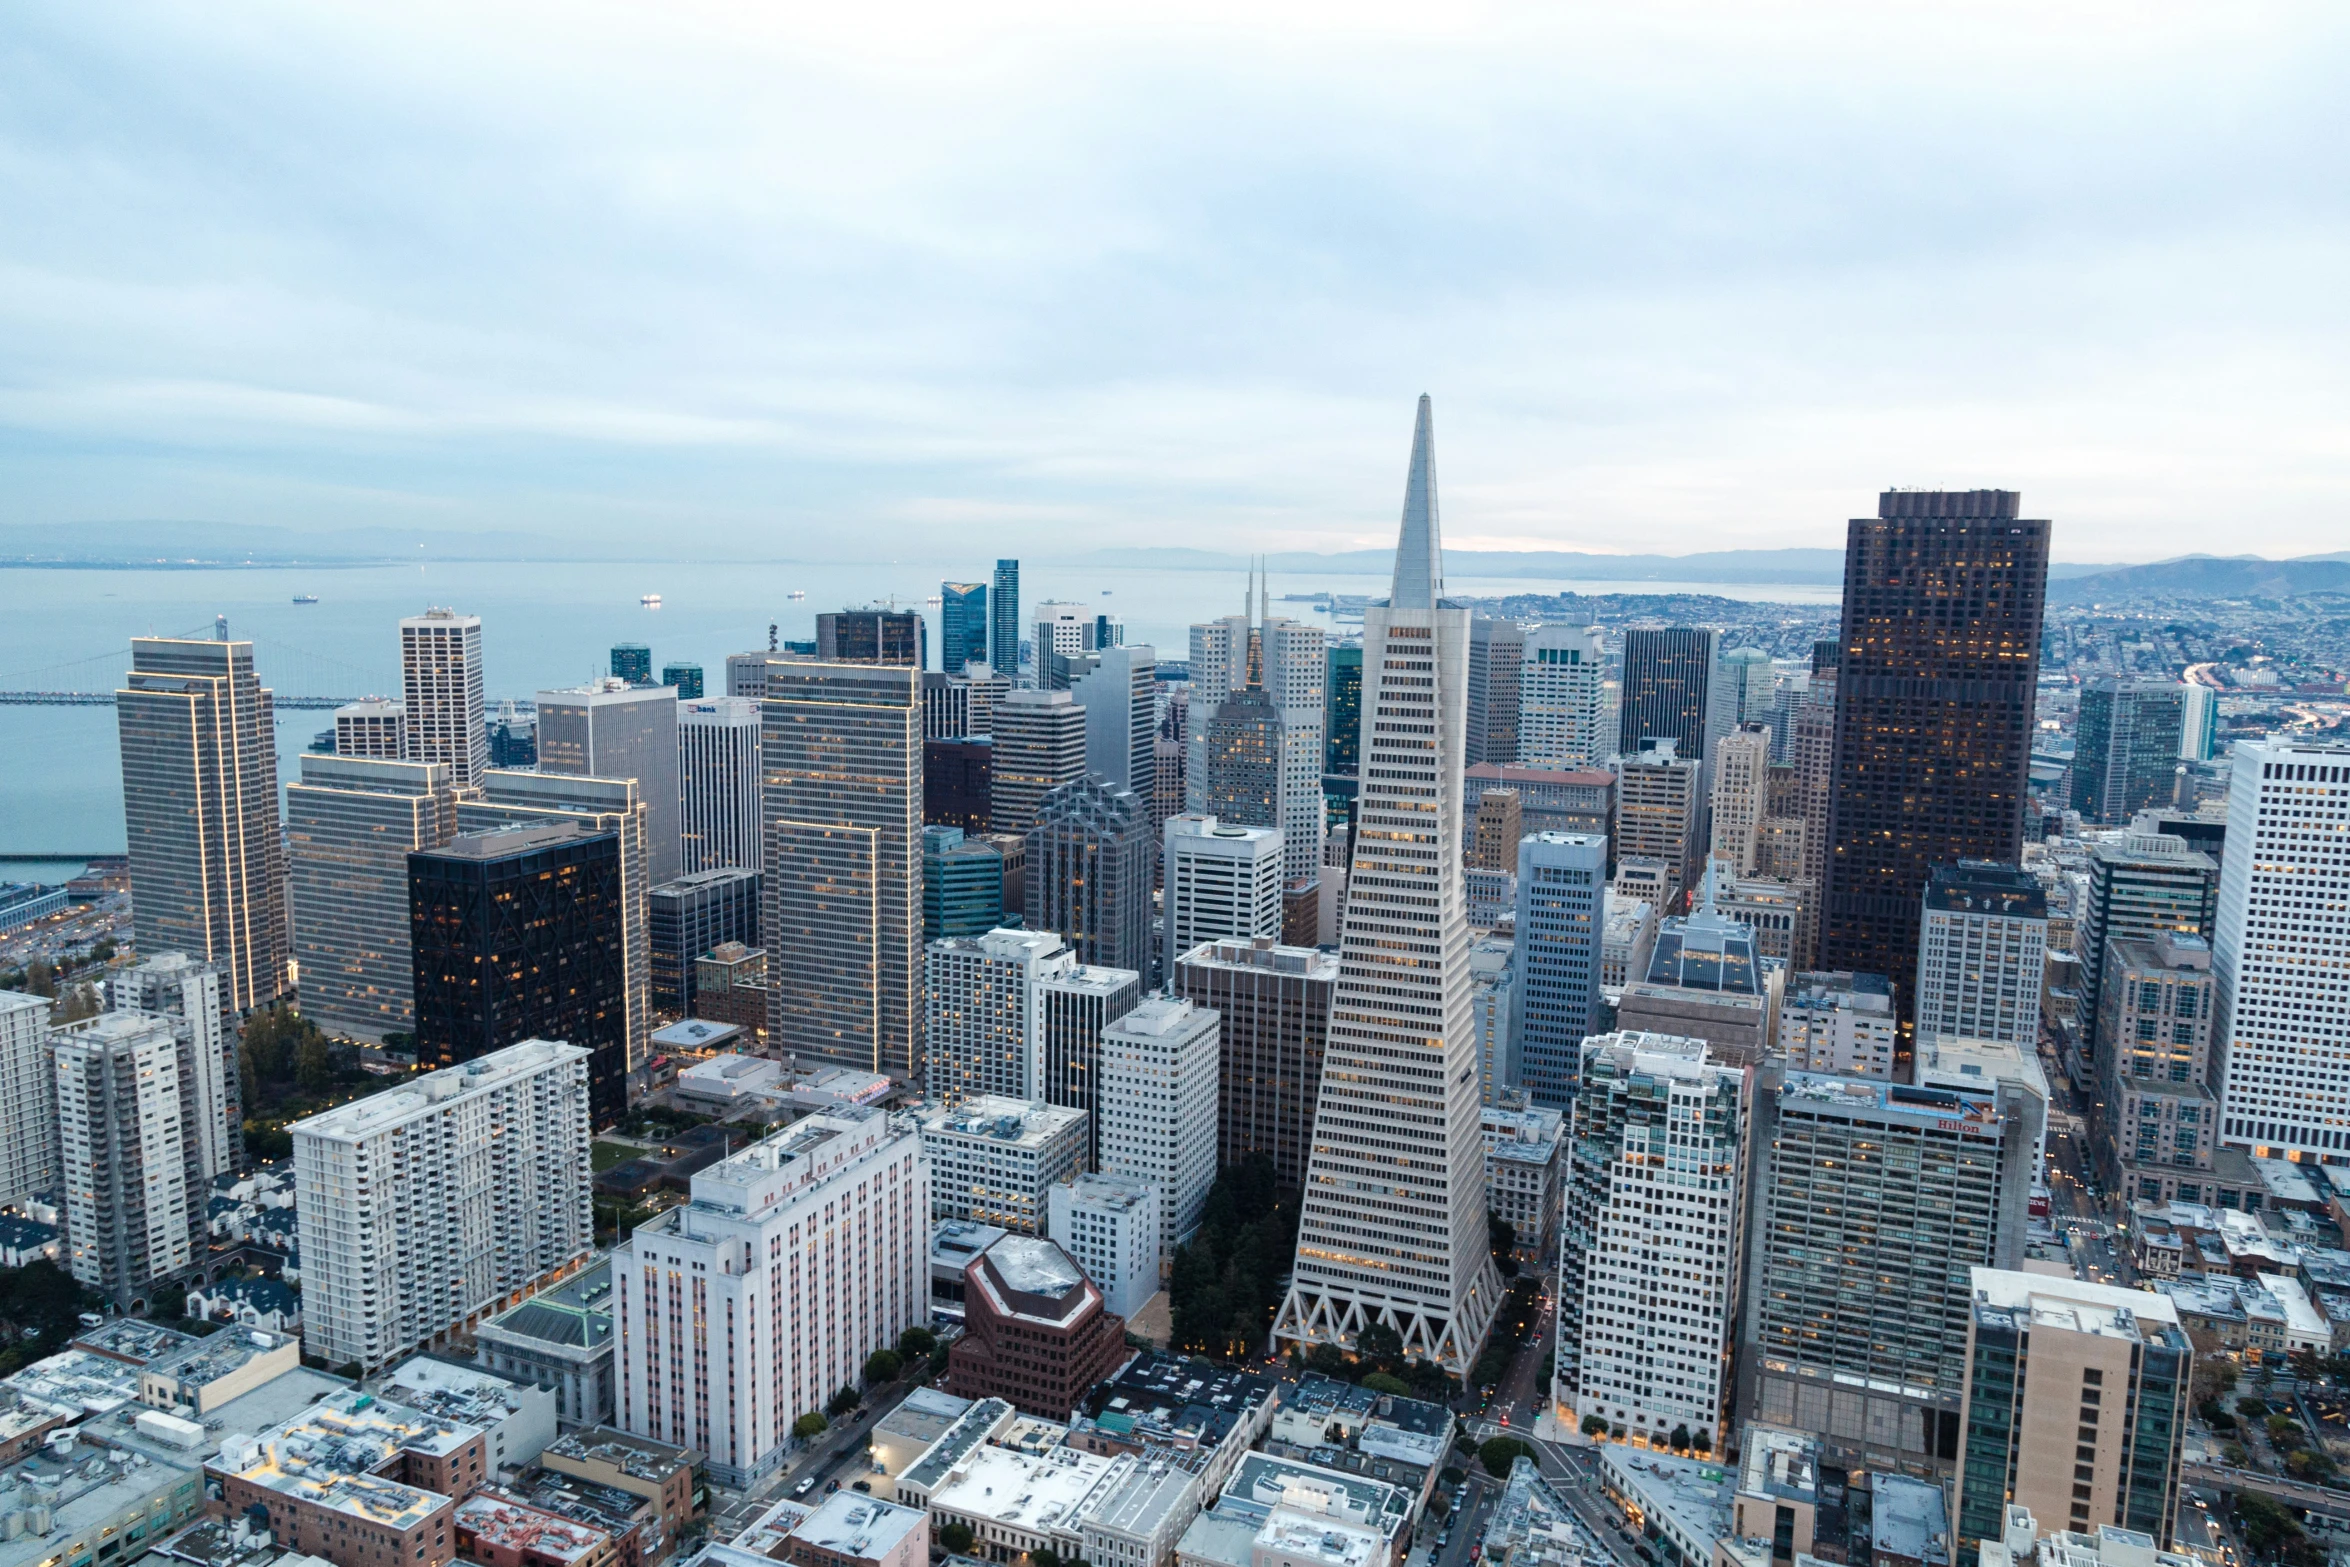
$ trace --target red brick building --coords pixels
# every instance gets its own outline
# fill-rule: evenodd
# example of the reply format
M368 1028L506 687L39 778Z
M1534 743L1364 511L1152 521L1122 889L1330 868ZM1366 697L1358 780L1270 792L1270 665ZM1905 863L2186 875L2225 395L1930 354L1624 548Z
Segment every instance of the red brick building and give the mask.
M948 1386L955 1396L972 1399L1002 1398L1023 1412L1065 1422L1093 1386L1114 1374L1128 1357L1124 1318L1107 1310L1101 1292L1057 1245L1045 1238L1010 1235L973 1260L965 1269L965 1333L950 1349Z

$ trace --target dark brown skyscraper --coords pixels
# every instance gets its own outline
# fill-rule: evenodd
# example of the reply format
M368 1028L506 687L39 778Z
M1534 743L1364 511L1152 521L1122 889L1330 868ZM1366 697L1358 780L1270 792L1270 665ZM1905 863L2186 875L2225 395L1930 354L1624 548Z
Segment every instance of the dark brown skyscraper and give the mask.
M2020 855L2051 524L2019 518L2016 491L1885 491L1877 517L1850 522L1846 562L1821 967L1890 975L1898 1018L1910 1018L1923 892L1932 869L1966 858L2014 863Z
M1726 728L1719 687L1719 633L1710 629L1681 627L1652 630L1628 630L1624 635L1618 750L1626 756L1636 755L1644 737L1669 737L1677 740L1679 757L1711 765L1710 741Z

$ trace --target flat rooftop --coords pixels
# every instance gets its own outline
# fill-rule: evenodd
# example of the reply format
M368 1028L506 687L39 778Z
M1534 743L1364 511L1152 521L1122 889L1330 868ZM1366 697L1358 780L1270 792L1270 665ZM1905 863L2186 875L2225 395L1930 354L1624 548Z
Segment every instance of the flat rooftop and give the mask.
M255 1328L232 1325L198 1341L173 1359L149 1368L186 1384L206 1386L234 1373L257 1356L279 1352L297 1344L296 1336Z
M600 1462L611 1465L632 1478L654 1483L665 1481L680 1471L691 1467L694 1455L690 1451L620 1432L606 1426L563 1434L545 1449L545 1454L586 1462Z
M333 1396L262 1436L224 1439L212 1466L280 1494L394 1530L411 1529L448 1501L444 1495L388 1480L373 1473L402 1449L446 1456L480 1433L477 1427L459 1425L355 1392Z
M565 1043L535 1039L509 1046L466 1063L410 1079L400 1087L370 1095L297 1122L287 1129L294 1135L357 1140L393 1127L416 1115L446 1107L465 1096L497 1088L561 1059L588 1060L589 1050Z
M965 1101L958 1106L930 1111L921 1118L923 1136L986 1142L1033 1150L1041 1147L1084 1119L1086 1111L1042 1103L981 1095Z
M997 1426L1014 1413L1012 1406L1003 1400L990 1398L979 1401L964 1412L915 1464L906 1471L901 1482L926 1490L940 1483L964 1456L980 1446Z
M829 1496L790 1532L793 1537L838 1554L869 1559L884 1557L909 1535L928 1528L927 1514L847 1490Z
M102 1414L139 1400L142 1368L135 1364L80 1349L69 1349L28 1366L0 1382L26 1400L74 1416Z
M612 835L575 822L509 826L459 834L438 848L420 851L436 858L487 861L530 852L553 845Z
M1998 1136L2004 1120L1992 1092L1919 1087L1876 1080L1789 1071L1780 1092L1781 1111L1809 1109L1876 1116L1928 1128L1942 1127L1987 1136Z
M142 1367L177 1356L198 1342L197 1337L151 1321L133 1318L120 1318L81 1334L71 1341L75 1346Z
M401 1365L383 1379L384 1392L410 1407L445 1420L487 1430L522 1407L518 1386L507 1379L419 1355Z
M1120 1477L1134 1463L1130 1457L1111 1458L1063 1446L1033 1456L990 1444L977 1445L955 1466L948 1481L928 1493L930 1510L953 1512L1035 1532L1069 1524L1086 1503L1116 1475Z
M457 1507L454 1517L457 1526L502 1549L529 1553L563 1562L579 1561L595 1552L611 1538L605 1532L491 1492L473 1495Z
M1969 1271L1978 1318L1994 1320L2011 1327L2047 1327L2139 1343L2149 1336L2144 1325L2178 1327L2178 1307L2163 1293L1977 1266Z

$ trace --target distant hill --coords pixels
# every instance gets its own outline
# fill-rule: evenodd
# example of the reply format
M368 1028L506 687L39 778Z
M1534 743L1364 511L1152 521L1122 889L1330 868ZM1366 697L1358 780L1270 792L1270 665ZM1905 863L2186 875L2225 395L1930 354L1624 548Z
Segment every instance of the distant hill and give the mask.
M2253 556L2223 557L2197 555L2153 564L2114 568L2058 580L2051 571L2050 601L2064 605L2153 596L2228 599L2286 597L2322 593L2350 593L2350 559L2324 556L2274 562Z

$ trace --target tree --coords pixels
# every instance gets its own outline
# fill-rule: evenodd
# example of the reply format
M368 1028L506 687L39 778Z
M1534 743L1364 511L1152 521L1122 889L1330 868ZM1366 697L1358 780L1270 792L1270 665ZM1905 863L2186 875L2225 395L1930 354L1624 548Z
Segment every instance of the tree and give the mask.
M316 1093L330 1087L333 1077L332 1060L328 1045L323 1036L313 1031L301 1038L296 1048L295 1078L297 1083L305 1092Z
M177 1283L166 1283L156 1287L150 1296L150 1314L157 1319L175 1319L186 1316L186 1290L184 1285Z
M826 1406L826 1413L836 1418L855 1408L859 1401L859 1395L853 1387L844 1386L831 1397Z
M1400 1378L1385 1372L1373 1372L1363 1378L1360 1385L1366 1389L1376 1392L1394 1395L1411 1396L1413 1389L1412 1385Z
M71 986L53 1012L52 1021L55 1025L81 1021L96 1016L101 1009L98 995L94 987L86 985Z
M937 1528L938 1543L949 1553L955 1555L967 1555L973 1547L974 1537L972 1530L961 1522L951 1521Z
M2263 1400L2255 1396L2248 1395L2237 1400L2235 1407L2239 1415L2256 1419L2266 1416L2269 1412L2269 1407Z
M1297 1198L1277 1186L1271 1160L1258 1154L1221 1170L1203 1206L1200 1225L1192 1240L1176 1253L1169 1280L1173 1348L1220 1358L1244 1358L1258 1354L1278 1303L1277 1283L1293 1262Z
M1692 1451L1700 1455L1709 1455L1711 1450L1711 1439L1710 1432L1704 1429L1699 1429L1693 1436L1691 1440Z
M1304 1358L1304 1369L1339 1379L1347 1379L1351 1367L1345 1352L1335 1344L1315 1344Z
M829 1422L823 1414L815 1411L810 1411L798 1417L791 1429L794 1436L804 1441L819 1435L828 1428Z
M1668 1445L1674 1452L1686 1452L1690 1446L1691 1434L1686 1424L1677 1424L1668 1438Z
M28 1362L63 1349L67 1340L80 1330L79 1315L100 1305L100 1297L84 1289L67 1272L48 1260L36 1260L21 1268L0 1270L0 1343L24 1348Z
M1356 1349L1363 1358L1382 1364L1401 1361L1403 1354L1403 1343L1399 1332L1391 1326L1381 1323L1371 1323L1357 1335Z
M1603 1416L1595 1413L1585 1417L1581 1424L1580 1429L1584 1435L1596 1438L1605 1436L1608 1430L1608 1420Z
M865 1364L863 1373L866 1385L871 1386L895 1381L903 1370L903 1361L896 1351L888 1349L874 1351Z
M911 1361L929 1356L938 1346L937 1336L929 1329L921 1326L907 1328L900 1336L897 1346L898 1352L903 1360Z
M1483 1442L1478 1449L1479 1462L1489 1474L1498 1479L1506 1479L1515 1460L1521 1456L1531 1458L1535 1456L1534 1449L1525 1441L1511 1437L1496 1437Z

